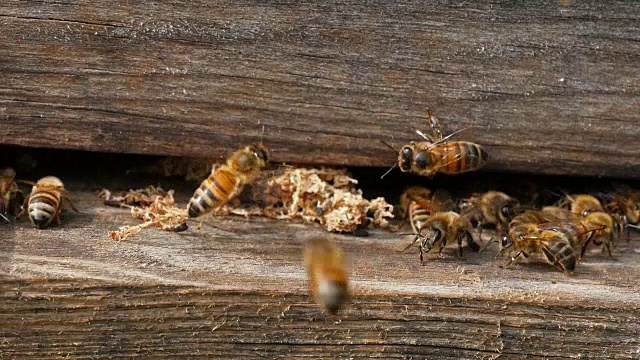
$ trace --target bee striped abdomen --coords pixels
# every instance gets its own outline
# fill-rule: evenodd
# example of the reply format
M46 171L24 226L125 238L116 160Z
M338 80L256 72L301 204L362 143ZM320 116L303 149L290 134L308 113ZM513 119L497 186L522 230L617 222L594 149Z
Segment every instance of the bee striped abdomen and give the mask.
M417 234L419 234L421 229L423 225L428 219L432 212L422 207L416 202L412 202L410 206L410 220L413 231Z
M217 207L221 206L229 200L231 195L236 191L237 179L231 172L225 169L219 169L201 183L200 187L195 192L189 203L188 210L188 214L190 218L198 217Z
M52 191L39 191L32 194L29 199L28 208L29 217L33 224L42 229L46 228L57 215L59 211L60 203L60 194Z
M548 245L544 252L548 259L552 264L559 264L563 270L568 271L574 271L577 261L574 249L568 241L557 241L559 242L554 242Z
M447 174L458 174L476 170L484 166L488 158L488 154L477 144L464 141L457 141L444 144L442 150L444 156L443 163L443 167L440 171Z

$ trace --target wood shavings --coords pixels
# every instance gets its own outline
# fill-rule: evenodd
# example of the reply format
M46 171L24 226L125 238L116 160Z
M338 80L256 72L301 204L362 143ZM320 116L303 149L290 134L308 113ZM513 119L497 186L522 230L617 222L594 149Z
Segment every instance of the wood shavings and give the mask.
M111 239L120 241L128 238L138 233L146 228L154 226L162 229L166 231L179 231L186 230L186 219L188 218L186 209L176 207L173 190L165 191L158 187L151 186L145 189L131 190L115 196L107 189L103 189L99 194L101 198L112 203L119 203L119 206L130 208L132 216L136 218L145 221L141 224L132 226L122 226L116 231L110 231L108 234ZM133 206L130 204L138 204L141 206Z
M372 201L364 199L360 190L354 188L358 182L347 175L345 170L327 169L286 168L271 174L266 180L266 185L263 190L258 184L260 191L257 195L262 207L261 215L272 218L281 219L301 219L307 222L320 222L328 231L337 232L352 232L370 223L375 226L382 227L388 227L388 218L393 218L393 206L389 204L381 197Z

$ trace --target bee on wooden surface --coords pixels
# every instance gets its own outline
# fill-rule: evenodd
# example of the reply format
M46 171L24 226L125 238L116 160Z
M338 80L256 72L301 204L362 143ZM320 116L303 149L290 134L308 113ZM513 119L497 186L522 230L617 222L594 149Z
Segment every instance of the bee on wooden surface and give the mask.
M547 262L561 271L568 273L572 273L575 269L576 263L576 258L575 251L570 242L562 233L554 230L540 230L522 237L511 239L514 240L501 250L501 254L508 253L510 257L509 261L500 267L506 268L510 266L521 256L527 257L533 253L539 253L543 255Z
M408 172L416 175L432 177L437 173L453 175L477 170L486 164L488 155L481 146L475 143L464 141L448 141L455 133L443 137L439 120L427 108L427 112L430 134L426 134L419 131L415 131L425 140L418 142L412 141L402 147L398 155L398 162L391 167L387 173L397 166L404 172Z
M640 221L640 207L630 198L621 194L606 194L602 196L603 204L605 211L615 217L618 222L623 224L624 228L628 230L629 224L634 224L630 227L635 227Z
M349 300L350 296L348 282L348 276L346 262L343 254L339 247L332 241L325 239L315 239L306 243L304 251L304 259L309 282L310 291L316 302L322 305L330 314L334 314Z
M9 222L8 216L16 215L16 209L22 201L22 193L15 181L16 172L11 168L7 168L0 171L0 217L7 222Z
M422 265L424 262L424 254L428 252L437 245L440 245L439 256L442 257L447 243L457 242L458 246L458 254L462 257L462 242L466 241L468 247L475 251L479 251L480 247L474 240L471 234L471 225L468 219L451 210L447 212L438 212L431 215L418 227L414 240L401 251L404 252L419 240L421 240L420 245L420 260Z
M65 190L63 182L58 178L54 176L47 176L37 181L34 185L30 194L25 200L25 208L19 216L21 216L24 212L28 212L29 219L35 226L41 229L47 228L55 220L56 224L60 225L60 211L62 207L62 199L65 199L74 211L79 212L69 198L70 194Z
M455 204L451 198L450 194L444 190L439 189L432 193L430 190L422 187L411 187L404 192L400 199L401 207L404 211L403 222L399 227L400 228L408 221L410 223L415 234L419 234L421 226L428 218L432 214L438 212L450 211L455 208Z
M610 215L601 211L588 214L582 221L585 227L586 227L591 231L593 231L593 236L588 240L598 246L602 245L604 250L606 250L609 256L612 257L612 249L615 239L621 234L623 230L619 223ZM582 254L585 252L588 242L583 245Z
M584 216L588 215L590 213L598 211L604 211L601 202L595 197L591 195L584 194L580 195L567 195L564 199L560 201L559 206L568 209L572 212Z
M195 218L205 214L223 205L238 195L246 184L250 184L267 164L268 160L268 149L263 144L253 144L233 153L226 161L226 163L215 170L205 179L194 193L188 204L188 214L190 218Z
M515 216L519 206L519 201L502 192L494 191L490 191L483 194L474 196L461 202L460 206L461 210L461 215L466 216L472 221L477 221L478 237L481 240L482 226L487 224L495 226L498 232L502 232L507 229L510 221Z
M550 222L538 225L538 229L542 231L547 230L555 231L563 235L571 244L575 251L576 250L581 247L581 251L577 258L577 262L580 263L583 257L587 246L596 232L602 229L604 227L593 227L593 224L586 224L580 219L570 219L559 222Z

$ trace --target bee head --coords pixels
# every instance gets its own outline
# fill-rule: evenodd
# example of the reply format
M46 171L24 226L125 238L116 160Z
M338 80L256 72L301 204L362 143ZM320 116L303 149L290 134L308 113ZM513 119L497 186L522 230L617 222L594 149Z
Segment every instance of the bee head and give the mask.
M512 246L513 244L511 240L507 234L503 235L500 241L500 248L502 249L506 249Z
M412 161L415 148L415 144L416 143L412 142L402 147L399 153L398 160L398 164L401 171L406 172L410 172L411 168Z
M269 151L267 147L263 144L255 144L250 146L250 148L252 152L262 163L266 164L269 160Z
M502 223L508 223L516 214L518 206L519 208L519 203L516 199L510 198L504 202L499 211L499 217Z
M415 166L418 170L423 170L430 166L431 162L430 154L426 151L419 151L414 153L413 159Z

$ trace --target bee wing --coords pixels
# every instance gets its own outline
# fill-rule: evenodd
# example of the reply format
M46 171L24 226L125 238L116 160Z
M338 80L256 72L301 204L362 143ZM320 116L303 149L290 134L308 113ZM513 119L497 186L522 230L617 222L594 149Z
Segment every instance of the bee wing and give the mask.
M449 192L443 189L439 189L434 192L432 198L433 210L439 212L453 211L455 209L456 205Z

